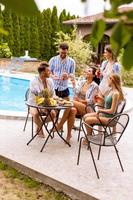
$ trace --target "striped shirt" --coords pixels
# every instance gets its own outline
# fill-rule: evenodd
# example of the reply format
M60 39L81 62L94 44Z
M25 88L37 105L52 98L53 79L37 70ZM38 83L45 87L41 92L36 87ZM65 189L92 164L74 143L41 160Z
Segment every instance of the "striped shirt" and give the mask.
M69 74L69 75L71 74L75 74L75 61L71 58L69 56L64 60L62 61L60 57L60 55L54 57L52 57L49 62L50 68L51 71L53 75L55 75L60 79L56 80L52 80L54 81L54 89L58 89L58 91L62 91L68 88L68 80L62 80L61 78L63 73L65 72Z

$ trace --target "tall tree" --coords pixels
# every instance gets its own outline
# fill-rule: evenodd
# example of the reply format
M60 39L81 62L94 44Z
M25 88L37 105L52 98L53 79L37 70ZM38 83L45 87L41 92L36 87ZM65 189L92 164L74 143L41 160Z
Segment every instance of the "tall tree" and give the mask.
M0 7L0 27L3 28L3 17L1 9L1 5ZM3 35L4 34L0 33L0 43L2 43L3 39Z
M14 40L13 49L13 56L18 56L16 57L20 56L20 30L19 19L18 15L14 12L12 12L13 27L13 42Z
M25 32L24 27L24 16L21 15L19 18L20 30L20 55L24 55L24 49L25 51L24 47L24 43L25 37L24 38L25 33L24 30Z
M39 37L37 23L37 18L38 17L34 16L30 18L30 50L29 52L31 57L34 57L39 58L40 56L40 50L39 41Z
M39 41L40 51L39 49L40 53L40 59L41 57L41 50L43 38L43 15L39 10L37 13L37 24L39 37Z
M3 42L7 42L9 47L12 53L13 51L13 47L14 43L13 38L13 25L11 11L12 10L6 9L3 11L3 27L7 32L8 30L8 36L4 35L3 36Z
M65 33L71 34L74 29L73 26L70 26L63 24L63 22L71 19L75 19L77 17L75 15L71 16L69 12L67 14L65 8L60 14L59 18L61 31L63 31Z
M64 31L62 32L66 33L66 25L62 24L64 23L62 22L66 20L66 10L64 8L63 10L60 14L59 19L61 31Z
M43 37L41 45L41 57L46 60L48 61L50 59L51 55L51 34L52 30L51 23L51 10L49 9L45 9L47 10L44 10L42 14L43 18L42 29Z
M51 22L52 28L51 39L52 43L51 48L52 46L51 51L51 55L54 56L55 55L57 50L55 44L55 42L57 38L57 32L59 32L60 28L59 19L57 14L57 10L56 6L54 6L52 11Z
M29 52L30 48L30 17L25 16L24 19L24 24L23 22L24 30L24 44L23 48L24 50L28 50ZM21 47L22 49L22 46Z

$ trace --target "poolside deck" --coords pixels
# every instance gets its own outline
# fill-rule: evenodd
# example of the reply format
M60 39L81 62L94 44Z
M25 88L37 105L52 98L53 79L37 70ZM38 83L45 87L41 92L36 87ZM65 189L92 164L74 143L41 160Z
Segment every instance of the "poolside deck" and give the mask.
M0 128L0 158L11 165L17 168L25 173L42 181L45 183L50 185L56 189L61 190L70 195L73 199L86 200L92 200L96 199L105 200L132 200L133 196L133 192L132 188L133 182L133 158L132 154L133 150L133 133L132 135L133 125L132 121L133 115L133 110L130 109L129 116L130 114L130 122L122 139L119 145L120 155L126 172L122 173L117 159L113 149L103 149L101 156L100 161L97 161L97 165L99 172L100 176L100 180L97 179L90 155L85 146L83 148L79 167L76 165L77 153L78 149L77 134L74 130L73 132L72 145L70 148L62 142L62 140L57 136L55 136L54 140L50 140L41 154L40 149L43 143L44 139L36 138L29 146L25 145L31 136L31 125L29 120L26 132L22 131L24 123L24 120L1 119ZM129 89L130 102L132 105L133 95L133 89ZM95 155L97 155L97 147L93 147ZM66 134L66 125L64 128L65 132Z

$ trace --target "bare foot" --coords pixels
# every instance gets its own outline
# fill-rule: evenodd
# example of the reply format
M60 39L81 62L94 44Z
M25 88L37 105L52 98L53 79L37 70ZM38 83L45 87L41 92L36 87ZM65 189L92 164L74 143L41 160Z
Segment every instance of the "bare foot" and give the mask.
M66 139L67 143L71 144L70 143L70 138L71 140L72 136L67 136Z
M88 142L86 138L84 140L83 138L82 144L84 145L88 145Z
M43 138L45 137L43 130L41 129L38 134L38 137ZM38 132L39 128L38 129L37 127L36 132Z
M43 138L45 138L45 135L43 134L38 134L38 137Z

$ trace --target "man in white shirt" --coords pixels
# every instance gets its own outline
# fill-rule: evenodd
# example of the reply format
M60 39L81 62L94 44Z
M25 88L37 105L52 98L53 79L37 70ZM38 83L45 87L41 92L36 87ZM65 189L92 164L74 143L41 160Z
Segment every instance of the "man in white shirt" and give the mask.
M38 70L39 76L35 77L30 83L30 90L29 95L28 102L35 104L35 96L36 96L40 93L46 88L48 88L48 89L51 94L51 96L53 96L55 95L54 84L53 86L53 81L50 77L50 73L49 64L46 62L42 62L38 68ZM36 108L31 107L30 109L30 113L33 117L33 121L35 122L36 126L36 131L38 131L42 125L41 118L40 120L38 112ZM40 137L44 137L43 129L42 128L38 134ZM51 114L54 119L55 115L55 111L51 111Z

